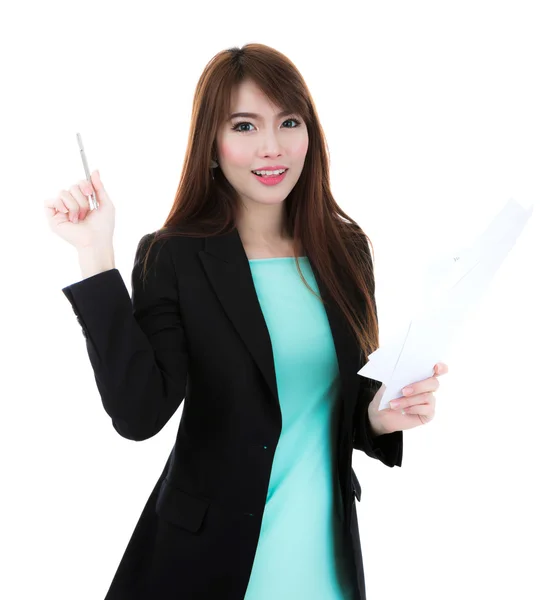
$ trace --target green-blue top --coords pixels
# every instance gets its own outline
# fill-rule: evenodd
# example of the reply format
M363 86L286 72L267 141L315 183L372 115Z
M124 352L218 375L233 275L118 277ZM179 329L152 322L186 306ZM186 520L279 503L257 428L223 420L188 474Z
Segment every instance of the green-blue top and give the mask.
M283 423L281 435L274 457L259 542L245 600L350 600L354 599L354 581L350 572L351 558L345 555L342 546L342 502L336 469L335 435L337 430L336 400L340 389L338 362L327 316L321 301L311 293L301 280L294 257L249 260L255 287L271 340ZM300 266L308 284L319 295L318 287L307 257L299 257Z

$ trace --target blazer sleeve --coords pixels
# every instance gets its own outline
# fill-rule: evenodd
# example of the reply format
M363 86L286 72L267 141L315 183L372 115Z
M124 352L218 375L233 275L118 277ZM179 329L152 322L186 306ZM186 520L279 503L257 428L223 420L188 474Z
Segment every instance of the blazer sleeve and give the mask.
M141 278L144 255L156 232L143 236L138 245L132 272L132 299L129 295L119 270L112 269L84 279L62 289L73 308L84 334L87 351L104 408L118 433L128 439L138 441L147 439L158 433L173 415L185 396L187 380L187 343L180 316L177 279L171 255L165 243L156 242L150 252L145 284Z
M381 386L381 382L358 375L360 379L358 395L354 414L353 429L353 448L362 451L369 457L380 460L388 467L402 466L403 440L403 431L399 430L388 434L374 435L368 418L368 407L376 392ZM369 288L373 302L375 313L377 317L375 297L375 284L372 258L366 236L360 236L361 251L366 253L368 268Z
M368 412L368 407L376 391L381 387L381 383L374 380L367 380L375 385L370 388L367 382L364 386L361 382L355 411L354 426L353 448L364 452L367 456L379 460L389 467L402 466L403 440L403 431L401 430L387 434L379 435L374 435L369 421Z

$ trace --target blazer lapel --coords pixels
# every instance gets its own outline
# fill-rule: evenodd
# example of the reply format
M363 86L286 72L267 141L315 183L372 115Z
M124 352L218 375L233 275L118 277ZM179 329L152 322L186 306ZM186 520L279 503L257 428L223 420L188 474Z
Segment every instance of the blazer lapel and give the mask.
M205 249L198 252L203 266L221 304L260 370L280 411L272 345L253 281L249 262L236 227L228 234L205 238ZM359 385L357 373L361 366L359 362L359 348L343 315L332 300L310 260L310 264L318 285L325 307L336 351L341 381L341 395L344 401L339 431L347 433L346 420L352 416Z

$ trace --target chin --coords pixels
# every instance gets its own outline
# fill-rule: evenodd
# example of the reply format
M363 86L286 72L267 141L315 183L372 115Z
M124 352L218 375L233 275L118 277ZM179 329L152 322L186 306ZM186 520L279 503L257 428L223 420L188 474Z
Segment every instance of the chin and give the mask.
M244 195L248 198L253 202L258 204L269 205L281 204L286 200L287 196L267 198L255 197L254 195L250 196Z

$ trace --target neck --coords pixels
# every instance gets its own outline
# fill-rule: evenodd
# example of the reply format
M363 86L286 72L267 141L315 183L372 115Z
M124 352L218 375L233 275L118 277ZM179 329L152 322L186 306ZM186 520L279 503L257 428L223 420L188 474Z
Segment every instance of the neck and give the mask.
M254 204L249 211L244 205L237 215L236 226L240 237L244 244L255 246L268 246L288 243L294 239L287 232L284 207L283 204L272 205Z

